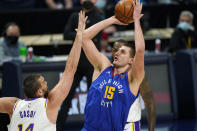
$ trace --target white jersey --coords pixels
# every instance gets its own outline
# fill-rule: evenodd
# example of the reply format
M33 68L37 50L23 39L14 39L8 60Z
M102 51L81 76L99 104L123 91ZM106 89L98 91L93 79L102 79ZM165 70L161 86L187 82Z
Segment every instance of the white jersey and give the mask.
M127 122L135 122L140 120L141 118L141 103L140 99L141 101L141 96L139 95L131 106L129 112L127 120Z
M34 98L36 99L28 100L18 100L15 105L13 111L12 117L9 125L8 126L8 130L11 131L56 131L56 125L52 123L49 121L46 113L47 99L41 98Z

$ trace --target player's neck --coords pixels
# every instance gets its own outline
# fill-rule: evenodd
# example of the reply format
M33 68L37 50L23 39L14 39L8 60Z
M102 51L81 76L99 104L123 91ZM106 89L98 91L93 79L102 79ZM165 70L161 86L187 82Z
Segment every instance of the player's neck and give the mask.
M126 66L124 67L115 67L114 70L114 75L122 73L128 72L130 68Z

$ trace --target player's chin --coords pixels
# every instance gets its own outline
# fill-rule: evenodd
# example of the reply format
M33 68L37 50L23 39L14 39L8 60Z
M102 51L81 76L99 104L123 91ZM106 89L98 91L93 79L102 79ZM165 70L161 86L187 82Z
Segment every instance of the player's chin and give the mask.
M114 60L113 63L114 67L117 67L118 65L117 61Z

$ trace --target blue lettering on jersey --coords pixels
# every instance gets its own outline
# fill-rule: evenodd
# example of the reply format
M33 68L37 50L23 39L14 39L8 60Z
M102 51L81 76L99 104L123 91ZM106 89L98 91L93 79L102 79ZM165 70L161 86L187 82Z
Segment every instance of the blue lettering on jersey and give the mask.
M36 111L32 111L28 110L27 111L23 110L25 111L20 111L19 114L21 118L34 118L36 113Z

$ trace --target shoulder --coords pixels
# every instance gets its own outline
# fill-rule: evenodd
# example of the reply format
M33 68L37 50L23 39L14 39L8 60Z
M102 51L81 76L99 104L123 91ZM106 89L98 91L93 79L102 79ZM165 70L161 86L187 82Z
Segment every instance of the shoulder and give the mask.
M12 114L13 110L14 107L17 102L18 101L21 99L14 97L2 97L4 98L0 98L0 111L3 113L8 113L10 116Z
M74 12L69 16L72 18L78 18L78 12Z
M48 100L49 99L43 98L36 98L35 100L40 103L46 103Z
M4 44L4 38L0 38L0 46L3 46Z
M7 103L14 104L19 100L21 99L14 97L2 97L4 98L0 98Z
M112 72L113 68L113 66L109 66L107 67L102 70L101 71L101 75L106 74L104 73L110 74Z
M4 101L8 101L9 105L10 106L14 106L17 102L21 100L21 99L14 97L8 97L4 99L6 100Z
M100 70L96 68L94 69L93 78L92 76L92 81L95 81L97 78L105 76L106 74L110 75L112 71L112 66L107 67L105 69L101 70Z
M197 31L193 30L195 31L190 31L190 34L193 36L197 37Z
M107 67L103 70L103 72L106 71L113 71L111 70L115 67L112 65L111 65Z
M67 22L68 27L69 26L71 25L68 25L69 24L74 24L75 25L77 21L78 23L78 12L73 12L69 17Z
M179 34L180 35L185 33L181 30L182 29L176 28L173 33L174 34Z

